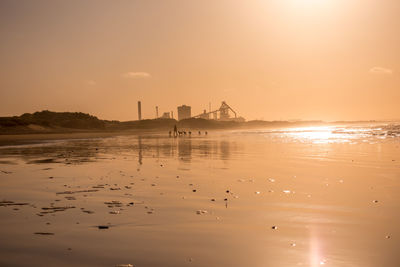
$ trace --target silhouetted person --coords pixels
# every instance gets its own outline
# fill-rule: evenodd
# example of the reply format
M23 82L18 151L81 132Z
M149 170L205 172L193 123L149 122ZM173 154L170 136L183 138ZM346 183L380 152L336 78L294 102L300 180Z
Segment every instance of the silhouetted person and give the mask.
M205 135L209 134L207 133L209 132L205 131Z
M171 137L171 131L169 131L169 137Z
M201 135L201 131L198 131L198 134Z
M178 132L177 127L178 126L174 125L174 137L177 137L178 136Z

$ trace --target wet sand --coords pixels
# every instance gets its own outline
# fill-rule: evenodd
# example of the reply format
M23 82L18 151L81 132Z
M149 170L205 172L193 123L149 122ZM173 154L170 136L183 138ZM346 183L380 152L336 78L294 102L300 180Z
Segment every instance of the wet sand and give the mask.
M57 141L0 148L0 266L117 266L124 263L139 266L392 266L400 266L400 228L400 145L399 136L366 135L336 136L318 132L282 133L275 134L252 131L225 131L177 138L170 138L162 133Z
M127 130L125 131L89 131L85 132L81 131L60 133L59 132L49 133L40 133L18 134L0 134L0 146L30 144L41 143L53 140L61 140L78 139L99 138L103 138L115 136L136 134L147 134L153 131L133 130Z

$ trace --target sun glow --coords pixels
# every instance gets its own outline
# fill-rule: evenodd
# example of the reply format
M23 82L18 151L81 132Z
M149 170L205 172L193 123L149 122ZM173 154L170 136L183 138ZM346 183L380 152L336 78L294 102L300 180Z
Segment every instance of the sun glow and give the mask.
M288 4L292 5L294 8L299 9L313 9L317 10L329 7L332 3L332 0L288 0L289 3Z

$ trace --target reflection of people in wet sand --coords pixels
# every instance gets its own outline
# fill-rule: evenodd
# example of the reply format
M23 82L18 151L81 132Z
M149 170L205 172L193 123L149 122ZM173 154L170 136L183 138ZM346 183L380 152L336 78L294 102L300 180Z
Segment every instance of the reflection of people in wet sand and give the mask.
M177 127L178 126L174 125L174 137L177 137L178 136L178 132Z

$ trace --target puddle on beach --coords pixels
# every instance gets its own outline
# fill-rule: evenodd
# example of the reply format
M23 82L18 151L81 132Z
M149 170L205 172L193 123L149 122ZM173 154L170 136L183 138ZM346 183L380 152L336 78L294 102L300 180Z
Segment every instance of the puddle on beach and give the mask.
M251 131L211 132L207 135L173 138L163 134L134 135L89 139L69 140L29 145L0 147L0 266L79 266L340 266L400 266L398 251L400 244L400 139L397 133L387 135L376 134L376 128L355 132L341 128L313 129L286 131Z

